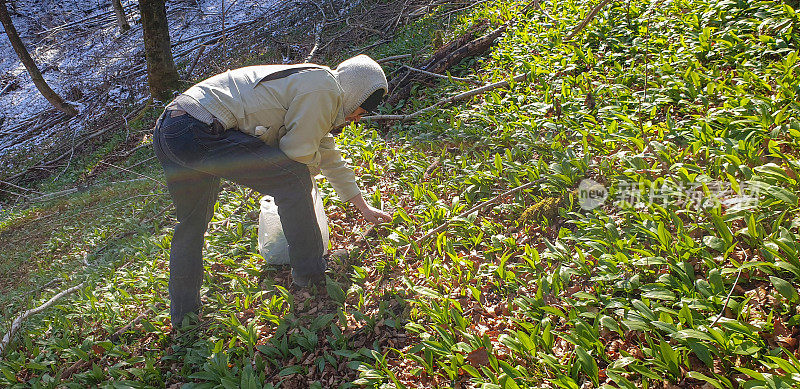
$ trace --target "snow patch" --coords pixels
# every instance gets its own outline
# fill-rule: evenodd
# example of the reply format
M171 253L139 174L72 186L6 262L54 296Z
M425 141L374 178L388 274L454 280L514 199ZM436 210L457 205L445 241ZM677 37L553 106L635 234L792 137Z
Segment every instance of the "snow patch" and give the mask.
M109 0L16 0L10 11L15 26L50 87L66 100L79 101L86 115L81 119L72 119L64 132L81 131L86 122L101 116L108 109L141 102L147 99L145 64L138 2L134 0L122 0L132 29L120 36ZM17 126L52 108L36 88L3 32L0 36L0 92L10 83L15 84L0 95L0 158L16 150L42 146L46 138L57 135L51 129L46 129L20 143L18 134L6 132L19 132L25 130ZM228 27L266 14L282 2L278 0L174 0L167 3L167 15L172 42L179 42L206 32L220 30L223 24ZM184 51L200 42L192 40L173 47L173 53Z

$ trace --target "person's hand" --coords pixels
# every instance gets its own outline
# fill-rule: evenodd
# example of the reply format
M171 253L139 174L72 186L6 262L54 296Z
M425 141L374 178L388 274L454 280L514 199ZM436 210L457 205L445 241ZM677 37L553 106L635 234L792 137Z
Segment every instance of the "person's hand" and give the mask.
M390 222L393 220L391 215L379 209L373 207L367 204L360 193L356 196L349 200L362 214L367 221L371 223L377 224L383 222Z
M392 222L393 219L391 215L381 210L368 205L365 209L360 210L365 219L369 222L374 224L378 224L382 222Z

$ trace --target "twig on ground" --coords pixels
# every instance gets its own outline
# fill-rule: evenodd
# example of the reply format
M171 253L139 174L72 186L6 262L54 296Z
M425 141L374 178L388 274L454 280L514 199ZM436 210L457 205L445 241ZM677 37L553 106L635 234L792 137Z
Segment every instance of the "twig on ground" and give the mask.
M305 58L303 62L308 63L311 61L318 51L322 33L324 27L326 22L326 18L324 10L320 5L313 1L310 3L317 7L322 15L322 20L316 24L315 28L315 32L314 45L309 53Z
M185 78L187 79L191 79L191 75L195 68L200 58L204 52L206 47L207 46L201 45L196 55L186 73Z
M80 289L85 285L85 281L77 285L62 291L54 296L46 302L39 306L24 312L17 317L12 323L8 331L0 342L0 355L2 355L13 337L21 326L24 320L31 316L40 312L49 307L61 298L74 292Z
M714 327L718 322L724 315L725 311L727 308L731 297L733 292L737 285L741 275L743 268L744 267L740 265L736 278L728 294L721 310L719 314L711 324L710 327ZM742 264L747 261L746 257Z
M407 0L404 4L396 19L387 33L393 36L400 22L400 21L404 15L407 8L408 8L410 2L411 1Z
M132 321L123 327L118 330L109 337L110 341L115 343L119 341L119 338L131 328L136 325L143 319L148 315L155 312L153 308L150 308L138 316Z
M23 194L6 189L3 189L1 186L0 188L0 192L2 192L10 194L18 197L24 199L28 199L28 196Z
M80 359L73 364L68 368L63 371L58 377L63 380L68 378L77 372L82 370L87 367L93 364L96 360L96 358L92 358L87 360Z
M62 154L50 160L43 162L41 162L35 166L13 175L4 179L8 181L12 181L27 174L31 170L35 168L39 168L41 169L54 167L55 164L72 153L72 149L77 148L89 141L107 132L112 129L116 128L119 122L114 122L87 136L83 137L81 141L74 145L74 147ZM135 110L125 117L125 119L133 121L139 114L144 112L151 104L147 103Z
M165 187L167 186L162 182L157 179L131 170L127 168L121 167L107 162L101 161L99 163L115 168L119 170L134 174L135 175L148 179L161 185Z
M9 186L13 188L17 189L36 194L41 195L42 193L32 189L22 187L6 181L0 180L0 184Z
M419 246L427 239L437 234L444 229L454 220L458 218L463 218L488 206L496 203L503 198L515 193L532 187L545 181L545 178L541 178L536 180L516 187L506 191L490 199L483 201L469 209L447 220L442 224L424 235L414 242ZM406 257L412 246L412 244L408 244L404 251L403 257Z
M603 0L595 6L579 25L574 28L573 30L566 38L567 41L571 40L579 33L590 23L603 7L613 0Z
M397 55L384 58L376 60L376 62L380 64L409 58L413 56L412 54L403 54L401 55Z
M459 8L448 11L440 15L437 15L437 18L442 18L451 14L469 9L486 2L490 0L481 0L473 3L464 7Z
M457 77L439 74L412 67L407 65L402 66L412 71L427 75L432 77L446 79L451 79L462 82L475 83L481 84L481 82L477 80Z
M389 39L384 39L369 45L359 48L350 51L350 53L361 53L374 47L378 46L382 44L391 42L393 40Z
M446 104L464 100L494 89L508 86L511 81L505 80L503 81L487 85L467 91L440 101L432 105L407 115L376 115L363 117L362 120L394 120L407 121L415 118L438 107ZM515 83L528 77L531 73L526 73L511 78Z
M62 282L64 280L61 278L54 278L45 284L39 287L38 287L34 290L29 292L22 296L23 297L30 295L34 295L39 293L39 292L44 290L50 286L56 283Z
M32 202L37 202L57 199L80 191L87 189L95 185L90 185L84 187L76 188L72 188L55 192L44 194L38 197L29 199ZM109 185L114 185L118 184L135 182L147 180L144 178L136 178L136 179L117 181L109 183Z
M347 17L345 20L346 25L352 28L357 28L382 36L386 35L385 34L384 32L373 28L371 28L359 23L357 24L351 24L351 17Z
M113 10L112 10L90 16L71 22L48 29L34 33L40 36L48 33L55 32L60 30L87 22L94 19L106 18L110 15L113 16ZM131 4L124 7L128 10L127 11L136 6L135 4Z
M7 90L11 88L11 87L14 83L14 81L12 80L7 83L1 91L0 89L0 96L4 94Z
M155 155L134 164L128 167L130 169L132 169L152 160L156 158L156 156ZM151 146L148 144L140 146L140 147ZM137 149L139 148L138 146Z

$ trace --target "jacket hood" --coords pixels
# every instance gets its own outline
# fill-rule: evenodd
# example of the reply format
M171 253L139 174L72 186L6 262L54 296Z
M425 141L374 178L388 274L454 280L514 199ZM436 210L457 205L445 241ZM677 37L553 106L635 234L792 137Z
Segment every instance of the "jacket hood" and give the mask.
M369 57L365 55L358 55L339 64L333 72L336 75L343 92L343 112L345 116L352 114L365 100L377 90L382 89L384 94L388 93L388 83L384 72L380 65Z

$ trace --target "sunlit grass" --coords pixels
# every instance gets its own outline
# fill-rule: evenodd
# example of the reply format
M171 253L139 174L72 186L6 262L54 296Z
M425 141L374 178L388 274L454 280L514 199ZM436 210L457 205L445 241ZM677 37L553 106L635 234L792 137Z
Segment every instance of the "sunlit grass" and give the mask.
M460 17L443 35L454 36L471 23L488 18L492 27L514 16L517 21L486 58L478 59L479 79L494 81L529 71L528 80L484 95L467 104L439 110L412 123L368 124L347 127L337 141L356 170L367 201L394 212L395 220L361 243L366 227L352 208L336 199L329 184L321 182L335 248L352 248L350 257L330 262L328 287L323 295L290 291L288 270L265 268L256 246L258 196L233 184L224 186L204 249L206 270L200 326L169 335L166 267L171 237L169 216L160 218L101 255L107 266L80 273L90 286L30 322L0 364L1 382L8 385L55 387L61 378L74 388L94 385L165 386L188 382L197 387L351 387L357 385L380 387L656 387L709 384L713 387L790 387L799 381L797 287L800 280L798 185L798 16L789 8L774 2L678 2L609 4L574 42L563 38L591 7L579 1L542 5L555 22L536 9L523 16L518 5L490 1ZM85 221L100 233L61 232L72 253L101 246L118 215L140 215L166 204L164 199L147 204L124 204L114 217ZM405 30L409 39L376 50L374 57L430 50L440 26L427 19ZM539 179L544 181L481 212L452 220L447 230L425 242L416 241L426 232L505 190ZM420 87L407 112L466 88L443 81L432 88ZM579 185L586 178L604 185L609 197L601 207L581 209ZM718 188L723 202L758 191L754 201L737 207L728 202L693 203L697 197L712 199ZM113 343L110 335L143 314L142 319ZM73 215L85 195L68 200ZM131 189L140 195L151 187L142 184ZM108 193L101 202L126 195ZM4 220L4 231L17 227Z

